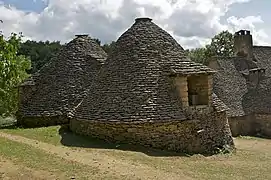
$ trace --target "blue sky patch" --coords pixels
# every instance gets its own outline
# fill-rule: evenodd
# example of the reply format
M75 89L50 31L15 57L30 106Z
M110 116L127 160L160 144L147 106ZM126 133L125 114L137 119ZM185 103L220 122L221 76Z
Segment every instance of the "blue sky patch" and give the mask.
M45 2L41 0L3 0L1 1L5 3L4 4L13 6L20 10L22 10L28 12L32 11L33 13L33 11L38 13L42 11L43 11L43 9L47 6Z

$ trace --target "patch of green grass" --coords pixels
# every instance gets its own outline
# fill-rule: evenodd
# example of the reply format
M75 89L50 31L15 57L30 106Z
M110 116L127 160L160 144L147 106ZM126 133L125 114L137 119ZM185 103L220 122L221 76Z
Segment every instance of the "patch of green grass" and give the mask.
M206 157L199 155L195 155L190 157L172 156L163 155L157 156L150 156L143 153L131 150L129 151L117 150L113 148L105 150L102 148L97 148L96 151L102 155L104 153L115 158L127 161L131 163L143 164L158 169L162 169L165 171L184 174L195 179L214 179L233 180L231 179L240 180L253 179L262 180L271 179L271 141L265 139L250 137L239 137L235 139L237 148L237 152L232 154L222 154L210 157ZM26 129L2 130L5 132L12 134L19 135L55 145L61 145L61 140L62 138L59 134L59 125L54 127L31 129ZM77 148L84 147L92 143L88 138L70 134L72 141L75 141L78 146ZM85 149L92 151L95 147Z
M52 126L48 127L36 128L25 129L21 128L11 129L3 129L0 131L16 135L17 135L32 139L51 144L56 145L61 145L73 147L92 147L101 145L102 141L92 138L84 136L77 135L69 131L65 130L62 129L61 126ZM103 148L109 148L109 149L113 148L117 145L115 144L111 144L105 143L100 147Z
M74 177L77 179L116 179L116 177L112 177L106 174L100 173L98 169L90 166L87 166L70 161L65 160L55 156L51 154L46 153L41 150L39 150L27 145L15 142L2 138L0 138L0 155L5 158L9 159L18 164L20 164L33 169L42 170L50 172L61 175L65 175L68 179Z
M145 164L149 166L175 173L182 173L187 176L192 177L196 179L217 180L217 179L230 180L234 179L237 180L242 180L253 179L262 180L271 179L271 146L270 149L270 153L265 153L260 151L260 147L258 151L243 150L239 150L234 154L221 155L217 155L209 157L205 157L201 155L194 155L190 157L155 157L147 156L141 153L133 152L127 152L119 151L110 154L122 159L130 159L131 162Z
M60 145L61 143L61 137L59 134L59 129L62 127L58 126L50 126L52 127L35 128L25 129L21 128L11 129L2 129L1 131L8 133L14 134L15 135L19 135L28 138L33 139L44 142L49 143L55 145Z
M203 179L221 179L225 180L238 179L242 180L253 179L261 180L270 179L271 177L270 170L271 172L271 157L269 153L269 155L263 154L259 154L262 152L251 152L240 150L235 154L229 155L230 156L224 155L220 155L207 158L202 157L198 159L196 158L192 158L186 161L187 165L194 168L194 173L197 174L197 177L201 177Z

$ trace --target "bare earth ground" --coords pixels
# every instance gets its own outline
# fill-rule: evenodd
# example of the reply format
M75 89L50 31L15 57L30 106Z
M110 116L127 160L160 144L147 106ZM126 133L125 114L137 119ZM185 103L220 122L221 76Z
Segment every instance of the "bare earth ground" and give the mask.
M30 129L0 130L0 144L6 146L7 148L0 147L0 179L18 179L95 179L130 179L163 180L210 179L230 179L243 180L250 179L261 180L271 179L271 140L252 138L236 138L235 142L238 150L236 154L224 155L219 155L207 157L196 155L190 157L180 156L168 156L160 155L156 156L147 154L143 152L96 147L92 146L85 148L78 146L68 147L61 144L63 138L58 133L59 127L49 127L51 128ZM73 140L77 142L87 143L77 136ZM15 154L13 148L18 148ZM46 158L52 160L47 162ZM39 158L35 159L36 155ZM33 154L30 156L26 155Z

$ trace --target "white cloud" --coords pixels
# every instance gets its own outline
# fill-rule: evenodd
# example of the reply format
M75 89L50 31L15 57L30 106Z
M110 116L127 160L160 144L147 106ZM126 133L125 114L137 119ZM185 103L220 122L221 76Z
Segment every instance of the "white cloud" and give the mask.
M270 44L270 40L268 43L269 38L267 37L269 37L264 29L260 28L257 25L263 24L264 22L260 16L248 16L244 18L239 18L231 16L227 20L228 24L228 28L233 32L237 31L241 29L246 29L250 30L253 35L253 38L254 44L261 45L266 45Z
M198 47L209 41L211 37L222 30L227 29L238 30L242 28L252 29L255 34L256 41L262 42L266 39L267 33L262 29L257 28L257 24L262 23L261 17L255 17L251 16L242 18L229 17L226 24L222 24L221 20L232 4L239 3L249 2L249 0L230 0L226 1L222 0L146 0L80 0L76 1L72 0L49 0L45 2L48 6L40 13L27 13L19 10L13 7L7 7L0 3L0 18L5 22L0 26L5 34L21 31L28 38L36 40L59 40L64 42L73 38L74 34L81 33L87 33L94 37L101 39L104 43L115 39L125 30L130 27L136 17L141 16L148 16L153 18L155 22L170 32L185 48Z

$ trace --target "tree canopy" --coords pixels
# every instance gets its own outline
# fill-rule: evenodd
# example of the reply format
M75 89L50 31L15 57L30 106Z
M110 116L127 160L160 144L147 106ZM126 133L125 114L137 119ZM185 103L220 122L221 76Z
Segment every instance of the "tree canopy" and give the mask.
M202 63L207 65L211 57L216 56L225 57L229 57L233 56L234 52L233 50L234 42L234 35L228 31L223 31L213 37L210 44L208 44L204 47L203 48L199 48L193 49L189 51L189 56L193 61Z
M18 53L19 55L23 55L31 59L32 65L32 67L29 73L30 73L32 74L36 72L52 58L54 54L58 52L62 46L59 41L50 42L48 41L44 41L46 42L41 41L37 42L37 41L28 40L23 43L21 43Z
M5 38L3 34L0 34L0 116L6 116L15 113L17 109L18 97L18 92L17 87L24 79L28 77L26 70L29 70L31 67L31 61L23 55L18 55L18 51L21 43L21 34L19 35L12 33L10 37Z

